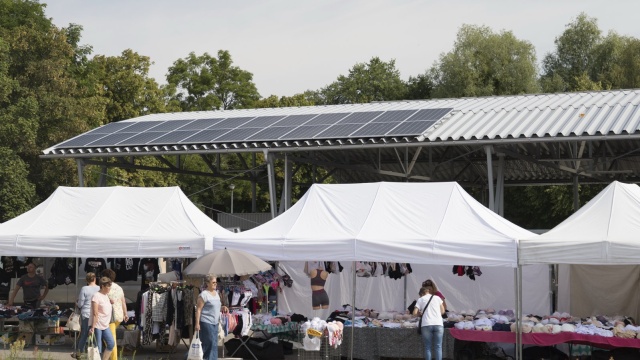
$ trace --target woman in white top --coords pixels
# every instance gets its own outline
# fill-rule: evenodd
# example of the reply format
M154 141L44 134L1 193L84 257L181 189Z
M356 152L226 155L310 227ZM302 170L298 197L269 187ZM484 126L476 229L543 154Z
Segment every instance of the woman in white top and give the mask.
M93 295L100 290L100 287L96 285L96 275L92 272L88 272L86 275L86 279L87 285L82 287L77 300L77 306L80 310L81 316L81 328L79 340L77 347L77 352L70 355L74 358L79 358L81 354L85 352L89 329L89 323L91 312L91 303Z
M217 344L218 338L218 324L220 317L220 312L225 313L230 312L226 306L222 306L220 298L216 290L217 286L217 281L215 275L210 274L205 276L205 282L207 289L202 292L197 299L195 321L195 330L200 332L200 339L202 343L203 356L204 360L218 360L218 348Z
M422 329L421 334L424 345L425 360L432 360L431 350L433 345L435 352L435 360L442 360L442 342L444 330L442 316L445 312L443 302L440 297L435 295L435 292L432 287L422 287L419 293L420 297L417 301L412 314L422 316Z
M115 272L111 269L106 269L102 271L102 276L108 277L112 282L111 288L108 294L107 294L113 307L113 311L115 322L111 322L109 325L110 330L115 341L116 338L116 329L123 320L127 321L128 318L127 313L127 307L123 289L115 282L116 276ZM117 343L111 354L110 360L117 360Z
M113 282L107 277L102 277L100 280L100 290L92 296L92 318L91 327L89 331L90 334L95 334L97 345L102 354L102 360L108 360L115 346L115 340L113 337L109 328L109 324L111 319L112 305L107 295L109 292ZM102 353L103 347L102 342L103 340L107 346Z

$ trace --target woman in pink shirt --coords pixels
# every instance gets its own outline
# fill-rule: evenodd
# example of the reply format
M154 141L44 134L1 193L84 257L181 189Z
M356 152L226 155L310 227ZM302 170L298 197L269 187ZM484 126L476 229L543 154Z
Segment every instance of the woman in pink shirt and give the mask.
M108 296L112 283L111 279L107 277L102 277L100 280L100 290L92 296L92 302L91 327L89 331L91 334L95 334L95 338L99 349L102 354L102 360L106 360L109 359L115 345L115 341L109 328L109 324L112 316L112 305ZM106 347L103 352L102 341L106 342Z

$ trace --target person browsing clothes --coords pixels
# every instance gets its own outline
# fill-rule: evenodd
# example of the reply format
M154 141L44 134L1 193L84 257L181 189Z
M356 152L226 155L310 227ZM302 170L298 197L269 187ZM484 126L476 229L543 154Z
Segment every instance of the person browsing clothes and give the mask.
M419 292L420 297L417 302L412 314L422 316L422 327L421 336L423 341L425 358L427 360L432 360L432 346L435 353L434 360L442 360L442 342L444 330L442 314L443 315L445 311L442 299L431 292L434 288L426 287L422 287Z
M445 297L438 289L437 285L436 285L435 281L431 280L432 279L427 279L422 283L422 287L426 287L432 289L431 293L437 296L442 300L445 311L447 310L447 307Z
M40 307L40 302L47 296L49 289L48 289L46 280L41 276L36 274L36 265L30 262L27 266L27 274L20 277L16 284L16 286L10 297L7 305L12 306L18 292L22 287L23 291L23 302L25 307L36 308ZM41 288L44 287L44 293L41 293Z
M95 334L95 337L99 351L102 353L102 360L107 360L109 359L115 345L115 341L109 328L112 312L112 305L108 296L112 283L111 279L107 277L102 277L100 280L100 290L93 295L92 300L92 308L91 327L88 334ZM103 340L105 343L106 347L103 347Z
M102 271L102 276L107 277L112 281L112 285L107 296L108 296L113 307L114 318L115 322L110 322L109 327L114 340L116 340L116 329L122 321L128 321L126 301L122 287L115 282L116 274L112 269L106 269ZM117 360L117 342L111 354L110 360Z

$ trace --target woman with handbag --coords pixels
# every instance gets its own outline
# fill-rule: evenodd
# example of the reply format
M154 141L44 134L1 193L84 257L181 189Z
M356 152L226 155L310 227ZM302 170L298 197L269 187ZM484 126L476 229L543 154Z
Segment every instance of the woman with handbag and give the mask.
M79 341L76 347L76 352L72 353L70 357L76 358L80 358L80 355L86 351L86 346L89 330L89 323L91 312L91 301L94 294L100 290L100 287L96 285L96 275L92 272L88 272L86 275L86 279L87 285L82 287L78 297L76 305L80 310L81 324Z
M90 335L95 334L95 339L100 352L102 352L102 360L108 360L115 346L115 341L109 328L109 324L111 320L113 308L107 293L108 294L112 285L111 279L107 277L102 277L100 280L100 290L93 295L91 302L92 304L91 327L89 331ZM104 341L107 347L103 349L102 341Z
M202 345L204 360L218 360L218 327L221 311L225 314L229 312L227 306L222 306L220 298L216 290L217 282L215 275L210 274L205 276L205 283L207 288L198 297L196 306L195 323L195 331L200 332L200 338Z
M112 282L112 284L109 293L107 294L113 307L113 315L109 327L114 340L116 339L116 329L123 320L128 321L126 301L122 287L115 283L116 273L111 269L106 269L102 271L102 277L108 277ZM111 354L110 360L117 360L117 343Z
M435 292L432 287L421 287L419 294L420 298L417 300L416 305L413 311L413 315L420 315L419 325L419 329L424 345L425 360L432 360L432 355L431 351L433 346L435 353L435 360L442 360L442 342L444 330L442 315L446 312L441 298L435 295Z

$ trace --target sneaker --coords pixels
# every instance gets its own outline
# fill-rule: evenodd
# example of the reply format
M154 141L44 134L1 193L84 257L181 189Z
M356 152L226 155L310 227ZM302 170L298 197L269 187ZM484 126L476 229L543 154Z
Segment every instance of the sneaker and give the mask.
M77 359L78 359L82 356L78 353L74 353L76 352L70 354L72 358Z

